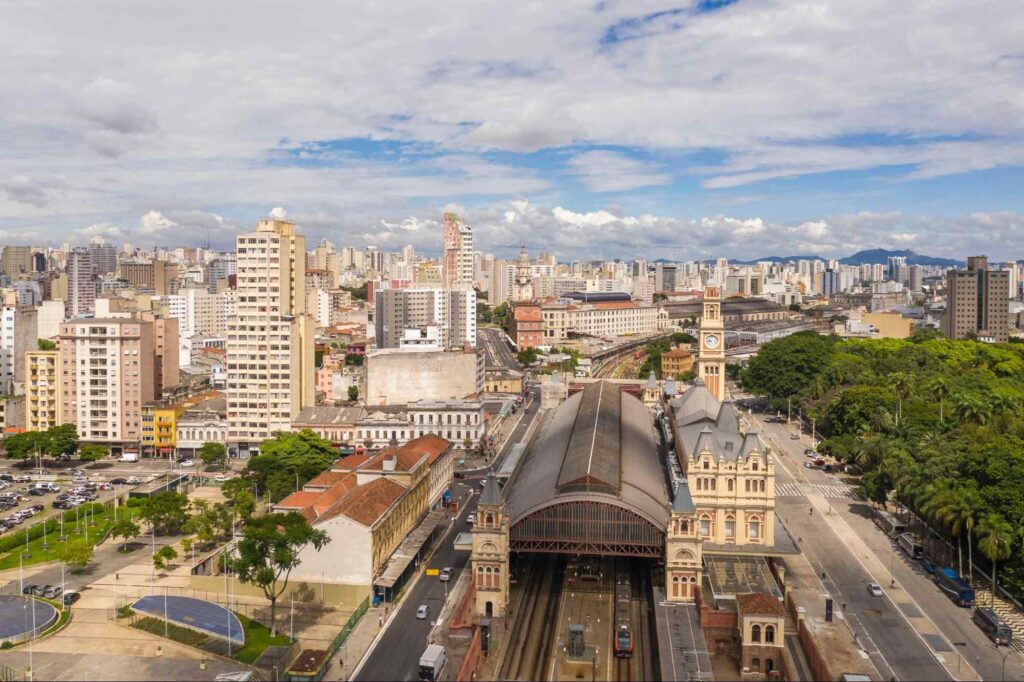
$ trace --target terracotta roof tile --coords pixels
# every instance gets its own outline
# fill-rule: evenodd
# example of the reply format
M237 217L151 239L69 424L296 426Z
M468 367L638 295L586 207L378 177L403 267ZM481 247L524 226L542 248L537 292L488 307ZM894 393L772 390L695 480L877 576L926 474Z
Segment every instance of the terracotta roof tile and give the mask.
M328 490L324 491L312 505L318 518L330 510L334 505L357 487L357 478L355 474L345 474L343 478L330 487Z
M770 615L780 617L785 616L785 609L777 598L764 593L748 593L735 595L742 614Z
M312 506L322 493L319 491L309 491L303 490L292 493L275 505L275 507L292 510L301 510Z
M332 466L333 471L347 472L355 469L362 465L371 459L371 456L367 454L352 454L339 459L334 462Z
M317 488L326 489L331 487L336 483L352 475L349 471L340 471L328 470L315 477L305 484L304 489Z
M387 478L381 477L358 487L348 495L337 505L320 519L325 520L342 514L366 527L372 527L384 514L405 492L406 488Z

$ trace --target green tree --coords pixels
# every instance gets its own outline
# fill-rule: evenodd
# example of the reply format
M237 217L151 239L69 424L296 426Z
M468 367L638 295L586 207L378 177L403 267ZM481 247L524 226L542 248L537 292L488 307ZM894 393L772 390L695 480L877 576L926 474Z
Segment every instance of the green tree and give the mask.
M347 393L349 401L357 401L359 396L359 388L355 385L350 385L347 390Z
M342 289L350 292L353 300L367 301L368 293L368 284L365 282L357 287L341 287Z
M522 365L529 366L536 362L538 358L538 352L535 348L529 347L518 352L516 357L518 362Z
M41 338L37 340L37 346L39 350L44 351L52 351L57 350L57 343L49 339Z
M509 304L507 302L499 305L494 308L491 316L493 323L497 325L507 332L510 327L510 322L509 318L510 310Z
M210 468L226 468L228 459L226 446L222 443L218 442L205 442L200 448L198 454L200 459L205 467Z
M141 532L139 525L128 515L122 515L115 524L111 527L110 532L111 536L115 538L123 538L122 552L127 550L127 541L132 538L138 537Z
M938 402L939 410L939 419L940 425L944 423L943 409L945 400L949 399L950 395L950 385L948 379L940 375L932 378L929 382L926 389L929 395Z
M477 320L479 324L489 324L493 322L493 314L491 308L486 302L478 300L476 305L477 315Z
M45 433L30 431L7 436L3 441L5 456L10 459L26 459L30 457L34 457L42 451L44 447L44 442L46 438Z
M975 395L966 395L958 394L953 397L953 406L956 416L962 421L979 425L983 425L987 423L992 415L992 410L991 405Z
M66 545L61 555L61 561L70 569L72 573L79 574L85 571L92 561L93 555L93 546L87 542L69 542Z
M349 366L362 366L364 363L364 357L362 354L352 353L347 353L345 357L345 364Z
M156 569L161 570L167 569L178 556L177 551L169 545L165 545L155 552L152 557L153 564Z
M968 548L968 569L966 575L971 576L973 572L973 532L981 512L982 501L975 490L959 487L950 490L942 499L942 505L938 510L938 516L948 523L951 532L958 540L958 559L960 574L964 576L962 561L962 552L963 542L965 535Z
M145 500L138 515L158 534L163 535L173 535L181 532L189 518L188 508L189 502L186 495L169 491L155 494Z
M78 448L79 440L76 428L73 423L67 423L62 425L52 427L46 431L47 438L45 446L46 453L52 456L65 455L73 455Z
M91 443L87 443L79 448L78 454L81 461L86 462L93 462L106 457L109 453L107 446L101 444Z
M902 416L903 408L903 402L910 396L913 383L911 375L906 372L899 371L893 373L890 377L890 382L898 398L898 405L895 424L898 428Z
M741 373L741 379L745 390L768 397L774 406L785 406L786 399L796 396L808 386L814 378L828 363L829 351L836 341L836 337L825 337L813 332L802 332L766 343L750 361L746 370Z
M238 555L231 563L240 581L259 587L270 603L270 617L271 635L276 637L276 601L286 588L291 571L300 564L300 554L303 548L311 544L317 552L330 540L325 532L314 528L300 514L292 512L284 514L276 513L250 519L245 524L242 537L236 545Z
M338 454L329 441L321 438L309 429L298 432L278 432L274 437L263 442L260 447L260 454L250 459L246 469L251 481L256 483L258 494L269 493L271 501L277 502L319 474L328 469Z
M683 332L676 332L671 335L671 340L673 344L690 344L695 343L697 339L690 334Z
M989 512L978 523L979 549L992 564L992 597L991 606L993 607L998 584L997 579L997 564L1011 555L1014 531L1012 526L999 514L994 512Z

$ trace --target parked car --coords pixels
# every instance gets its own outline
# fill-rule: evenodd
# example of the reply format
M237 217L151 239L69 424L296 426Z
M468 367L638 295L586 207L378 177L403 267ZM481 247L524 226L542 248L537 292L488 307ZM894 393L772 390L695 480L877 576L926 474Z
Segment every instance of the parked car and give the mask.
M45 590L42 596L48 599L56 599L64 590L59 586L53 586Z
M800 436L800 434L798 433L791 433L790 438L794 440L799 440Z
M47 584L48 585L38 585L33 588L32 594L36 596L43 596L46 591L52 588L52 586Z
M123 485L128 482L126 478L120 477L115 478L111 479L110 484L113 485Z
M190 459L187 459L180 462L180 466L184 468L193 467L194 465L194 461Z
M108 483L105 483L100 485L99 484L98 489L101 490L108 491L113 489L113 485L112 485Z
M222 483L228 481L233 477L223 474L219 474L214 477L214 481Z
M0 473L0 481L12 482L14 480L14 476L12 474L8 473Z
M442 582L446 582L450 581L453 571L452 567L445 567L440 571L439 576L439 580Z
M80 594L74 590L69 590L63 594L63 602L64 606L70 606L74 603L80 598Z
M818 453L814 450L810 448L808 448L804 450L804 455L807 457L816 457Z
M32 481L32 476L23 474L22 475L18 475L13 478L13 482L18 483L28 483Z
M84 484L88 482L88 479L84 476L78 476L72 477L72 483L80 485L80 484Z
M142 483L140 482L142 482L140 478L135 476L132 476L128 478L127 477L126 484L131 485L137 485Z
M879 597L884 596L881 587L875 582L869 582L867 588L868 592L875 597Z
M416 614L416 618L422 620L426 619L429 614L429 605L420 605L417 609Z
M38 586L36 584L26 584L22 590L22 594L27 595L33 595L35 590Z

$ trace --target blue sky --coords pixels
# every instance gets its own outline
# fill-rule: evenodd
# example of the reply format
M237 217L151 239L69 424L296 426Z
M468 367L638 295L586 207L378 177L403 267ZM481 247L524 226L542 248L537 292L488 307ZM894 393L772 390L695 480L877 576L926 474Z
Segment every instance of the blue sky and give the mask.
M0 34L12 52L0 71L0 95L8 105L0 122L0 242L60 243L104 235L114 241L174 244L198 234L222 247L273 207L283 207L312 241L326 236L336 243L439 251L439 217L446 208L462 211L477 230L479 247L505 255L519 243L571 257L754 257L770 253L808 251L837 256L872 247L906 248L958 258L969 252L1022 258L1024 144L1024 21L1013 0L981 0L967 4L905 0L897 13L883 0L790 2L782 0L592 1L539 5L459 1L438 12L435 4L312 3L298 14L286 2L248 3L224 0L216 14L197 1L153 8L99 0L88 7L14 3Z

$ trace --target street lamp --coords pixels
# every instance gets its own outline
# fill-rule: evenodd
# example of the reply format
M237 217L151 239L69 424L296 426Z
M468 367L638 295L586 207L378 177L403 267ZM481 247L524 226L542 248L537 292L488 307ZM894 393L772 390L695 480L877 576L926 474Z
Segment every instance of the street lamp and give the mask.
M1008 656L1019 651L1012 646L1008 647L1005 653L1000 650L998 646L993 646L997 652L1001 657L1002 661L1001 672L1001 680L1006 681L1005 672L1005 667Z

